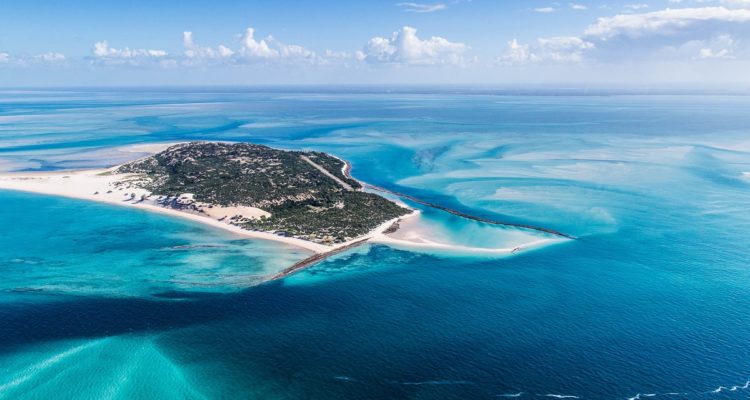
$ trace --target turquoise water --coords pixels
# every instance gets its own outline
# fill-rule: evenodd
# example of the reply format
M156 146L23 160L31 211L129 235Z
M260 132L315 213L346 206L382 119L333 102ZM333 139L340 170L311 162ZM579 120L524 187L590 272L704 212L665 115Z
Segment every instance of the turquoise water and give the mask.
M662 398L685 399L747 399L750 370L750 268L746 235L750 228L750 177L750 97L623 95L569 96L490 93L279 90L258 91L134 90L123 91L47 91L0 92L0 168L4 170L46 170L110 165L135 156L113 150L123 144L201 139L246 140L285 148L325 150L351 160L357 178L480 216L545 226L580 238L505 258L434 254L372 245L340 256L279 282L253 286L261 277L307 255L275 243L247 240L164 216L79 201L0 191L0 398L115 398L442 399L567 396L593 399ZM438 212L424 210L431 229L459 243L486 246L513 242L529 232L491 230Z
M268 275L310 255L307 251L269 241L244 239L191 222L142 211L127 210L91 202L5 191L2 195L3 205L0 215L3 225L0 232L12 245L0 247L0 262L3 266L3 279L0 283L0 296L18 296L22 293L63 294L127 297L155 296L160 297L178 296L177 292L220 292L240 290L257 284Z

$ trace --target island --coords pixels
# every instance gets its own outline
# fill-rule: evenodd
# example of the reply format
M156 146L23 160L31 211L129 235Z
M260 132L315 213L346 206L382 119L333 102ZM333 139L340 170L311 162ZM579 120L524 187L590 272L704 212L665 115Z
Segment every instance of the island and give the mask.
M135 200L152 201L161 206L201 214L222 220L247 230L267 232L327 245L341 244L364 236L385 222L409 214L411 210L376 194L363 191L360 183L344 175L345 162L322 152L285 151L251 143L216 143L194 142L172 146L159 153L121 166L109 172L123 177L114 184L118 189L122 189Z
M281 242L309 250L313 254L267 279L272 280L282 278L334 255L368 242L373 242L410 250L424 249L431 253L509 255L525 249L571 239L568 235L545 228L478 217L411 196L359 181L352 177L350 163L332 155L316 151L283 150L257 144L233 142L190 142L184 143L132 145L117 150L132 153L134 161L109 168L72 171L17 172L0 174L0 188L90 200L162 213L189 219L244 236ZM458 244L440 236L431 225L420 223L419 210L408 206L401 200L449 213L468 221L523 231L527 240L505 247L477 247Z

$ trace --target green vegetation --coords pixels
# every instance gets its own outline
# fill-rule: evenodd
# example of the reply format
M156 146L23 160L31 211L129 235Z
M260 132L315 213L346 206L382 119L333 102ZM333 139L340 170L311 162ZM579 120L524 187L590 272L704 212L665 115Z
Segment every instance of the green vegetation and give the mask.
M256 219L232 218L230 222L248 229L272 232L322 243L340 243L363 235L386 221L408 213L408 210L378 195L357 190L350 191L302 159L303 155L355 188L362 188L359 183L347 177L341 172L344 162L325 153L285 151L248 143L209 143L198 142L173 146L153 156L123 165L115 172L137 174L137 178L128 183L146 189L154 195L176 198L186 193L193 193L195 202L226 206L244 206L257 207L270 213L271 217Z

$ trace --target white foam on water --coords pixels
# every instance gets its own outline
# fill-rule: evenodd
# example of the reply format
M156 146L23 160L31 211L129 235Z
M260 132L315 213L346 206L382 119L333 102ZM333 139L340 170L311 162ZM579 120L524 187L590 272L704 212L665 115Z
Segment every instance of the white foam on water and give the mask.
M730 391L736 391L739 389L748 389L749 386L750 388L750 380L746 381L743 386L737 386L736 385L731 387Z
M429 381L407 382L400 382L401 385L474 385L475 383L470 381L454 380L432 380L434 381Z
M723 386L720 386L717 388L710 392L713 393L718 393L722 392L722 391L727 389L727 388Z
M500 394L496 395L495 397L513 398L517 398L522 396L525 393L523 392L517 392L519 393Z
M680 392L651 393L639 393L634 396L626 398L629 400L639 400L643 398L657 397L666 396L682 396L702 394L719 394L723 392L735 392L741 390L746 390L750 388L750 380L747 380L743 385L723 386L719 386L714 389L709 391L696 393Z
M549 397L561 399L565 399L570 398L575 399L579 399L580 397L573 395L554 394L546 394L545 397Z

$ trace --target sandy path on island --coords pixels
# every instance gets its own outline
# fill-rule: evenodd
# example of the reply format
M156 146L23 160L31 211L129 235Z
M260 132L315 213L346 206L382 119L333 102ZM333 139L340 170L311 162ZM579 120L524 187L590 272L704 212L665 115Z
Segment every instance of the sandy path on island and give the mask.
M313 161L305 155L299 156L306 162L312 166L317 169L322 173L336 182L345 189L349 191L354 191L353 187L348 184L337 177L323 167Z

